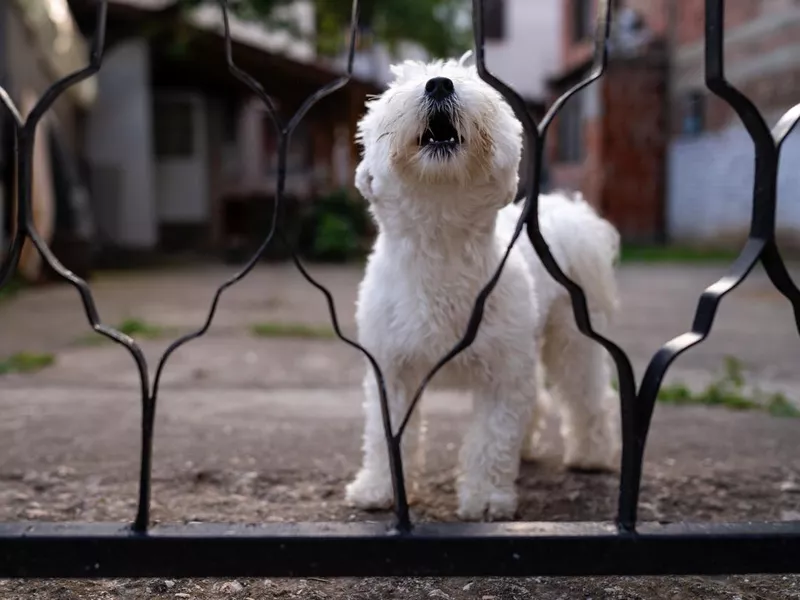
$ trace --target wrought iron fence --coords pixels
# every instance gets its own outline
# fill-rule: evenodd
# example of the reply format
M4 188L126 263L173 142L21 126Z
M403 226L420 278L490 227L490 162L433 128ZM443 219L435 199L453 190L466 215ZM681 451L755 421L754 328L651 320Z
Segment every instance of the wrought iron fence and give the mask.
M612 9L611 0L600 0L595 38L595 60L590 75L557 100L540 123L535 123L520 95L486 69L484 49L483 0L472 0L477 71L508 100L523 124L530 152L532 180L512 241L496 272L479 294L463 337L421 382L403 421L394 429L389 414L387 395L380 366L364 347L341 333L331 293L311 275L293 250L292 261L307 281L324 295L337 337L366 356L377 378L394 488L395 521L391 526L363 523L334 524L314 523L250 525L203 524L179 526L150 526L150 507L153 428L161 375L175 349L207 333L222 293L249 274L270 242L290 245L281 228L287 152L293 131L314 104L347 84L352 72L358 16L358 0L353 5L346 74L316 92L288 120L281 117L260 83L235 65L225 0L221 0L229 71L261 99L279 136L276 201L271 226L257 252L241 270L217 289L204 325L173 342L161 356L151 385L144 353L132 338L102 322L88 285L64 267L37 232L32 218L31 199L34 134L44 114L67 88L98 72L102 63L107 12L106 1L98 1L90 65L49 87L24 121L7 93L0 89L0 98L14 120L17 186L15 231L0 268L0 286L5 285L15 270L27 237L51 267L78 291L92 330L126 348L138 369L142 409L139 495L136 513L130 524L0 523L0 577L215 576L529 575L782 573L800 571L800 523L638 523L637 514L644 451L657 395L669 365L682 353L703 341L709 335L718 305L761 262L773 285L791 302L800 331L800 292L788 274L775 241L777 174L782 143L800 119L800 104L786 113L771 131L752 102L726 80L723 66L724 0L705 0L705 63L707 87L735 110L754 142L756 158L751 227L746 243L725 276L705 290L699 300L690 331L669 341L652 357L641 384L637 386L629 357L616 343L593 330L583 290L561 271L539 229L537 205L544 145L551 124L568 99L601 77L605 69ZM437 371L472 344L481 323L484 306L496 284L512 246L525 231L548 272L568 290L579 330L608 350L617 367L621 405L623 446L617 517L614 523L574 523L412 524L399 449L403 431L424 390Z

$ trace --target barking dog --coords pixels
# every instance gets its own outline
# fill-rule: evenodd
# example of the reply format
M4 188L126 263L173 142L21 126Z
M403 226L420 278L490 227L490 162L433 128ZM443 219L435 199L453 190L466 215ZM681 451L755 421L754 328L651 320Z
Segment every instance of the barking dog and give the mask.
M523 127L499 93L482 81L463 60L427 63L408 62L392 68L395 78L385 93L369 101L357 135L364 154L356 172L356 185L369 204L379 230L360 288L356 314L360 342L374 355L385 374L393 428L399 427L415 389L434 364L463 336L477 295L495 271L512 236L521 208L511 203L517 191ZM619 410L604 349L577 331L566 291L547 273L524 234L515 246L487 305L475 343L441 370L431 386L469 390L473 395L473 414L461 451L457 486L459 518L469 520L513 518L517 507L516 481L521 458L536 458L544 414L551 398L560 418L567 467L585 470L615 469L619 454ZM560 267L586 291L594 325L602 330L616 309L615 266L619 233L579 196L542 195L539 207L541 230ZM369 367L363 383L366 396L362 468L345 492L349 504L366 509L390 508L393 496L376 380ZM415 411L403 438L404 464L419 440L419 411Z

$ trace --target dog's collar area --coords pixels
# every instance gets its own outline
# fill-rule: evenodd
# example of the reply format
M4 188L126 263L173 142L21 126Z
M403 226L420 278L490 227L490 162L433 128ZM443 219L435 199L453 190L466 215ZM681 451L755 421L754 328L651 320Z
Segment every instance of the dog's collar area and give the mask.
M463 140L453 124L450 117L446 111L439 110L432 114L428 121L427 128L420 137L419 144L423 148L428 147L436 149L455 149Z

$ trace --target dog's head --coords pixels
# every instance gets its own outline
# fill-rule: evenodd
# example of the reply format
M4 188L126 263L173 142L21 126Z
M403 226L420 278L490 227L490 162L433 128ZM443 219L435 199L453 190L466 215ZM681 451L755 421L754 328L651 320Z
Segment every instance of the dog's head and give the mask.
M494 182L515 186L522 147L522 127L511 108L499 93L480 78L475 67L465 65L466 56L460 60L438 61L428 64L410 61L391 67L395 77L385 92L367 103L367 110L359 125L357 139L364 147L364 158L374 176L391 174L406 183L439 183L471 186Z

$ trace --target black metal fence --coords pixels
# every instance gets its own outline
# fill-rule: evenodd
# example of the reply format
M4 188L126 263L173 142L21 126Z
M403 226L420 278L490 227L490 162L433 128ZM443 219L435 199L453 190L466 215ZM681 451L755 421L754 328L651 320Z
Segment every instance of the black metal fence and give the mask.
M607 523L416 524L411 522L399 443L408 418L435 372L474 342L487 299L497 282L506 258L475 300L473 312L463 337L420 384L404 421L392 428L381 367L367 351L340 331L332 295L316 281L293 252L292 260L305 279L325 296L335 331L341 340L360 351L371 364L378 382L394 486L396 520L392 526L362 523L231 526L220 524L151 527L149 514L154 416L162 374L173 351L207 332L223 292L249 274L269 243L288 243L281 226L287 151L293 131L314 104L348 83L353 63L358 7L354 0L347 74L313 94L288 121L280 116L262 86L234 63L226 6L222 0L229 70L262 100L279 136L277 199L271 225L259 249L242 270L219 287L203 326L171 344L160 358L151 385L144 353L132 338L102 323L88 284L63 267L34 228L31 205L34 132L44 114L67 88L96 73L101 67L107 9L105 1L98 2L90 66L52 85L24 121L3 89L0 98L14 119L17 187L16 229L0 269L0 285L5 285L16 268L27 237L51 267L78 291L92 330L127 348L139 372L142 405L141 454L138 507L131 524L0 523L0 577L222 576L534 575L779 573L800 571L800 523L693 524L637 523L637 512L644 451L657 394L672 360L708 337L719 302L744 280L759 260L776 288L790 301L800 330L800 293L786 270L775 241L777 175L781 145L800 118L800 104L792 108L771 131L752 102L726 80L723 66L724 0L705 0L705 63L707 87L735 110L755 144L755 178L751 227L747 242L727 274L701 294L690 331L666 343L653 357L638 388L628 355L614 342L593 330L583 290L563 274L540 233L537 207L543 151L550 125L569 98L604 75L612 8L609 0L600 0L594 66L589 77L557 100L539 125L532 120L521 97L487 70L484 59L483 0L472 0L477 65L480 76L504 95L524 125L534 176L511 245L525 232L551 275L569 291L578 328L610 352L617 367L621 403L623 446L617 520Z

